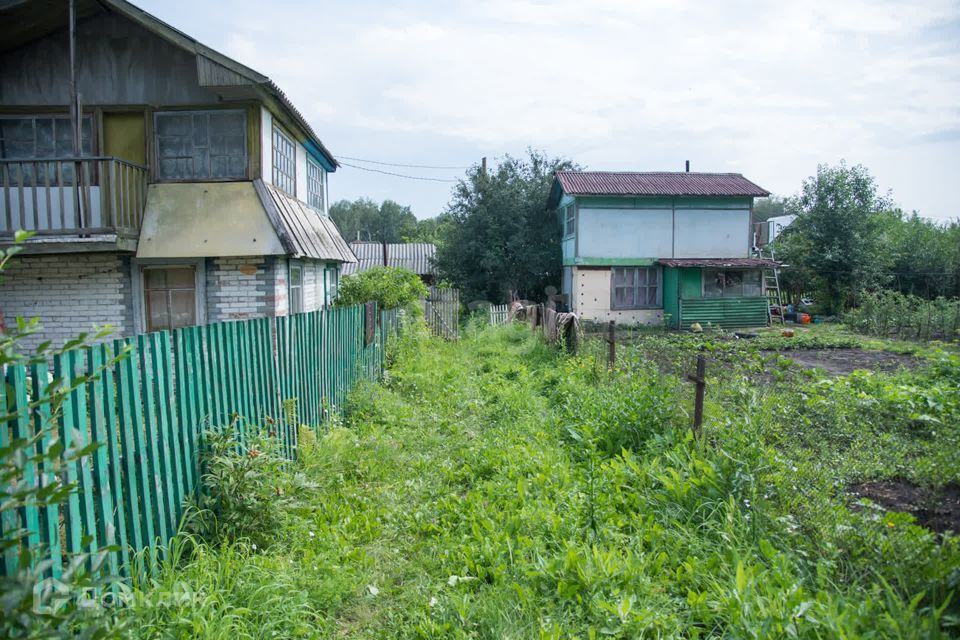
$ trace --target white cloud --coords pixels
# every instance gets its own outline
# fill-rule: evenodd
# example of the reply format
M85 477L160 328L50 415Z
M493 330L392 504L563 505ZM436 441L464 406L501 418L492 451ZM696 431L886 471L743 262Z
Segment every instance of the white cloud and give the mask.
M600 167L670 168L689 156L700 169L736 167L769 188L792 192L819 162L843 158L869 166L875 158L901 199L929 214L958 215L946 190L935 194L910 171L891 171L894 150L908 163L919 145L950 145L955 156L960 142L943 132L960 130L960 50L956 46L960 16L955 0L927 0L912 3L866 0L817 0L790 3L605 0L491 0L484 2L420 2L386 9L378 3L248 3L229 17L220 42L209 42L275 79L322 132L350 131L343 154L362 148L393 147L408 139L450 141L444 147L516 152L531 144ZM189 11L174 17L166 6L160 15L188 33L194 32ZM463 165L463 158L431 157L431 147L413 149L419 159ZM437 200L446 200L446 187L436 187ZM309 28L291 34L291 21Z

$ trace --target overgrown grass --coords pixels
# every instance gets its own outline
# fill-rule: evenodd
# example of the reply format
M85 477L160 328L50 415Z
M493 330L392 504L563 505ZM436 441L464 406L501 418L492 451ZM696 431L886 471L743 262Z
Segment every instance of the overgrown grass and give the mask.
M914 526L907 515L850 507L843 487L851 478L891 472L876 460L890 444L864 450L871 439L893 434L927 457L937 438L957 431L958 408L948 393L960 387L960 363L946 356L918 374L843 377L825 385L815 376L758 384L752 372L789 365L743 351L712 381L703 440L689 436L689 387L678 374L694 352L687 338L653 336L676 372L637 346L624 347L614 372L597 356L561 356L520 326L493 329L471 326L458 344L410 335L391 353L392 366L383 385L366 385L353 393L345 419L322 434L299 468L309 480L297 502L308 506L287 517L267 549L238 541L214 547L184 538L156 579L136 585L122 616L145 637L529 638L662 637L936 638L960 633L960 609L955 594L960 576L958 540ZM956 442L949 439L942 461L917 477L953 479L958 466ZM858 433L870 421L869 437Z

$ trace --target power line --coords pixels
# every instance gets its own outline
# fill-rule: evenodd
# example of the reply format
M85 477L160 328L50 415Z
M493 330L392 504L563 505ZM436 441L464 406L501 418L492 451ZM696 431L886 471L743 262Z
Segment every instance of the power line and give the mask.
M340 156L338 159L350 160L372 164L395 167L429 169L446 170L469 169L471 166L451 166L429 165L407 164L378 161L354 157Z
M340 161L341 165L366 171L408 179L449 183L455 183L459 181L455 179L447 179L417 176L408 175L371 168L352 164Z

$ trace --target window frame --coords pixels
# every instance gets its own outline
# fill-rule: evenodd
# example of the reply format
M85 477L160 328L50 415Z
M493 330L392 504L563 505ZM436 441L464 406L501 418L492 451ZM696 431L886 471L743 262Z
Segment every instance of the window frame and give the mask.
M662 269L656 265L644 266L612 267L610 271L610 310L630 310L659 309L663 308L663 282ZM617 270L632 270L634 274L634 283L628 287L634 289L634 300L637 300L637 292L642 289L646 298L648 289L655 285L656 288L656 299L654 304L630 305L618 305L616 301L616 288L626 288L626 285L616 285ZM648 274L645 282L642 286L637 283L637 276L640 271L647 273L652 273L656 275L656 283L651 285Z
M321 212L326 213L326 170L314 158L307 154L306 175L306 203L311 207ZM313 187L317 187L319 191L315 192ZM319 207L316 202L315 199L318 199Z
M248 128L249 120L247 110L234 108L222 109L210 108L212 109L159 109L153 112L152 124L151 141L153 148L152 156L154 161L152 172L155 180L160 183L232 182L243 181L250 179L250 162L251 154L249 146ZM244 162L242 175L225 177L214 177L209 175L205 177L175 178L164 177L161 173L159 119L168 116L184 116L209 115L213 113L222 114L227 113L240 114L243 119L242 133L243 137L242 145ZM207 150L210 146L209 123L208 119ZM209 174L210 159L208 154L207 166ZM196 148L191 141L191 149Z
M304 272L303 265L298 263L290 263L288 266L288 315L293 315L303 313L305 305L304 286ZM294 285L293 272L299 273L299 283ZM294 310L294 301L296 300L300 310Z
M194 268L195 278L195 319L197 327L205 325L207 320L206 297L206 262L204 258L188 259L140 258L132 258L130 262L131 268L132 293L134 301L133 308L134 333L139 334L147 333L146 307L144 275L144 268L157 267L165 268L188 267Z
M708 267L701 270L701 297L707 299L734 298L762 298L765 294L763 276L762 270L758 269L740 268L718 268ZM708 272L724 274L724 283L719 296L715 295L707 295ZM741 274L740 283L741 291L740 295L726 295L726 272L737 272ZM755 295L746 295L743 291L743 287L746 280L745 276L749 273L756 273L759 281L759 292Z
M571 203L561 209L562 218L561 222L562 226L562 235L563 239L571 238L576 234L577 218L576 203Z
M291 196L296 197L296 190L297 148L294 139L275 123L272 126L271 147L272 185ZM292 173L289 174L279 167L278 158L281 150L278 147L278 140L288 145L292 155L289 157ZM278 176L282 178L284 183L289 180L290 189L287 189L288 184L281 184Z

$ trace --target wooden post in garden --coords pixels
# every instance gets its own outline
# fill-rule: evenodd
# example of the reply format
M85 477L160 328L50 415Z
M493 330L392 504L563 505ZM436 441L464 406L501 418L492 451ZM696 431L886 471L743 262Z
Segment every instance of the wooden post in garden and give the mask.
M702 353L697 355L697 362L696 375L688 375L688 379L696 384L694 414L693 431L695 438L699 438L701 434L701 430L703 419L703 410L705 391L705 357Z
M616 354L616 344L615 321L610 319L608 327L608 336L607 340L608 344L608 368L612 370L615 366Z

